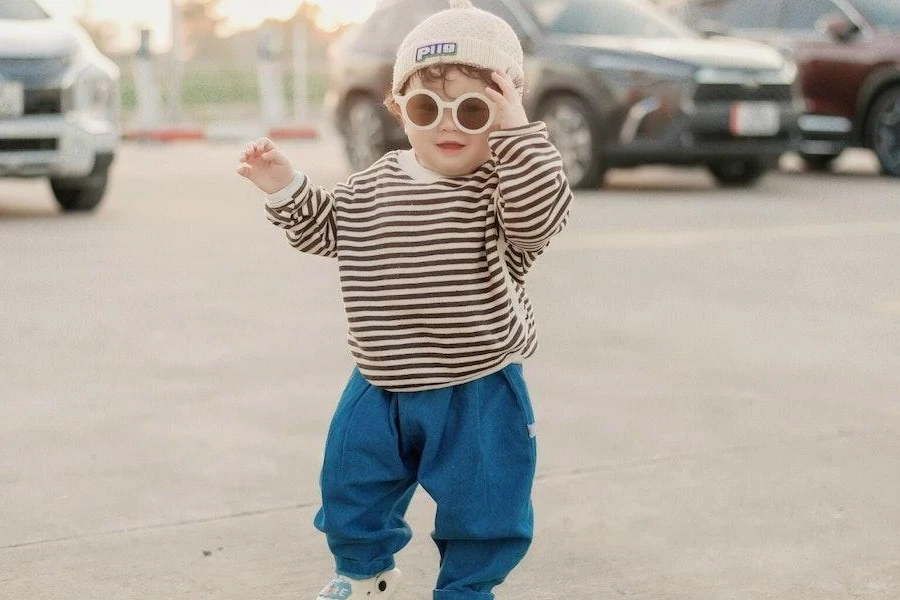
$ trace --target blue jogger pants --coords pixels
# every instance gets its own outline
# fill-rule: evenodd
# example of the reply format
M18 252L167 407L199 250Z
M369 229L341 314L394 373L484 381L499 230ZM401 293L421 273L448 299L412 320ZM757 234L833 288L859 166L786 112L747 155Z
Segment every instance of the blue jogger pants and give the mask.
M371 577L394 566L394 555L410 541L412 532L403 518L418 483L436 502L437 510L432 537L440 553L440 570L434 593L434 600L490 600L492 588L502 582L527 552L534 531L531 493L536 457L533 412L519 363L474 381L446 388L417 392L390 392L372 385L355 369L339 402L328 435L321 478L322 506L315 519L315 526L325 533L339 573L358 579Z

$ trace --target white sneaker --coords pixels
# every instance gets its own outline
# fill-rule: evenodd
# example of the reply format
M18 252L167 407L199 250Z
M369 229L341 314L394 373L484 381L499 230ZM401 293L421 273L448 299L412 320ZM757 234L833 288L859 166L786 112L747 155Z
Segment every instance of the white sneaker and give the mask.
M316 600L357 600L388 600L394 593L400 581L401 573L399 569L395 568L371 578L361 580L353 579L343 575L337 575L319 594Z

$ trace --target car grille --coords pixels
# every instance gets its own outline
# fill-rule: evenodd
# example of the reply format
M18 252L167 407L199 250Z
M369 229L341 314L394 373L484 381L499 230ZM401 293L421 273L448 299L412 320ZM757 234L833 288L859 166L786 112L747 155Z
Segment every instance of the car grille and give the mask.
M792 102L793 96L791 85L777 84L764 84L753 86L734 83L702 83L697 85L693 101L697 103L710 102L759 101Z
M62 112L62 94L60 89L55 88L49 89L26 89L24 101L24 115L35 115L58 114Z
M56 57L54 58L0 58L0 78L3 78L20 81L27 87L47 87L59 84L63 78L72 61L70 57Z
M57 138L23 138L19 139L13 138L0 138L0 152L33 151L55 151L57 148Z
M776 135L772 136L752 137L753 136L741 137L736 137L728 131L712 132L698 132L693 135L693 143L700 144L719 143L728 144L736 142L745 142L755 140L764 140L768 142L787 141L791 139L790 132L784 129Z

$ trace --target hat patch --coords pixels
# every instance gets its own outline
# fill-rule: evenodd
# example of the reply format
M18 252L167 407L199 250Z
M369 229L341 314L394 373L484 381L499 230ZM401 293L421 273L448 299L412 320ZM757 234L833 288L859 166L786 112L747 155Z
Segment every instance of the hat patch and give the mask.
M453 55L457 54L457 43L453 42L441 42L420 47L416 49L416 62L418 63L430 58Z

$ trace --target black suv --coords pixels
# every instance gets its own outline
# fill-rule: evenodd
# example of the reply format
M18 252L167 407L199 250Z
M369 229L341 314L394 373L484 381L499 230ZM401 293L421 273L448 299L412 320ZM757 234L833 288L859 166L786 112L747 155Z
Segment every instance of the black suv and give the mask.
M796 67L767 45L740 40L706 40L644 0L474 0L475 5L507 20L521 39L525 53L526 82L525 107L532 118L546 122L551 137L561 152L573 187L595 187L601 183L606 169L651 163L707 165L720 184L737 186L755 183L783 152L794 149L798 141L797 118L801 106L795 85ZM429 14L448 7L447 0L397 0L377 10L367 21L334 44L329 52L330 87L327 102L354 169L363 169L389 149L409 146L400 126L381 105L390 85L395 52L406 33Z

